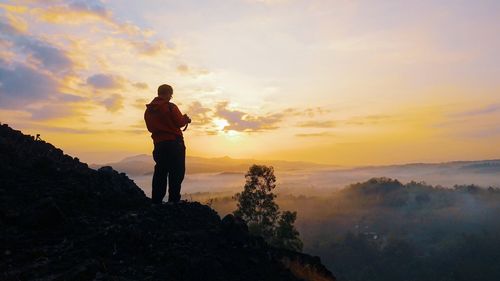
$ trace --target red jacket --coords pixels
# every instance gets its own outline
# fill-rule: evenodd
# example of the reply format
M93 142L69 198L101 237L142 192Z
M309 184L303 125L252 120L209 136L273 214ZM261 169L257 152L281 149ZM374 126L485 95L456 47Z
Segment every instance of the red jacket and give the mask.
M178 137L182 137L183 135L180 129L187 124L186 120L176 105L161 97L155 97L150 103L146 105L146 110L144 114L144 117L148 131L150 131L154 143L166 140L174 140Z

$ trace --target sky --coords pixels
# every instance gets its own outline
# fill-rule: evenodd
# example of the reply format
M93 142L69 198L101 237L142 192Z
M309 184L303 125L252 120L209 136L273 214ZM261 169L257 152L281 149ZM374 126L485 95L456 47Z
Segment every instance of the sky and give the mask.
M87 163L107 163L135 154L152 153L153 143L143 121L144 106L156 96L157 86L166 83L174 87L173 102L194 121L184 134L189 156L222 157L304 161L349 166L489 159L500 159L500 1L375 1L324 1L264 0L184 1L53 0L21 1L0 1L0 122L32 135L40 134L42 138Z

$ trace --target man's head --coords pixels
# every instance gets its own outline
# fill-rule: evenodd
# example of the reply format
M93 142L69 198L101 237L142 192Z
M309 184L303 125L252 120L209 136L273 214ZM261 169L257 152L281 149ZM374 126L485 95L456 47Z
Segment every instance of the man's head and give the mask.
M171 86L166 84L165 84L158 86L158 96L161 97L166 98L170 100L173 94L173 90Z

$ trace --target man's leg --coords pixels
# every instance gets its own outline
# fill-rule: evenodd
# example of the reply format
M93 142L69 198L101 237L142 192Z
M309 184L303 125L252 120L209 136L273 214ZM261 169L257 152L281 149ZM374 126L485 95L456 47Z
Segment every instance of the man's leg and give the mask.
M170 158L171 162L169 173L169 202L179 202L181 197L180 193L181 185L185 175L185 147L183 143L174 143L172 150L172 157Z
M155 145L153 153L153 157L155 162L154 171L152 182L152 202L156 204L161 204L166 193L167 180L169 171L168 161L167 156L168 151L166 151L164 143L159 143Z

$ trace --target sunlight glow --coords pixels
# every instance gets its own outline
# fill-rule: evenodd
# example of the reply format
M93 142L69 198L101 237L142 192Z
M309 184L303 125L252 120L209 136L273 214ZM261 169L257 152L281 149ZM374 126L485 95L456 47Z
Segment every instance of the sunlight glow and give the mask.
M89 163L107 163L133 155L151 153L153 144L144 122L144 106L157 95L156 88L164 82L174 87L173 102L194 121L185 133L190 155L204 157L228 156L241 158L293 160L353 166L462 160L495 159L500 158L500 108L498 68L500 1L468 1L458 4L451 0L434 1L369 1L361 6L356 1L256 0L233 1L220 10L220 1L177 1L127 1L79 1L77 6L71 1L23 1L3 0L0 6L0 121L26 133L35 134Z
M231 139L233 139L233 140L238 138L240 135L240 133L234 130L229 130L225 132L226 136L227 136Z
M214 125L216 126L218 131L223 131L225 127L229 125L229 122L227 120L218 118L213 120Z

